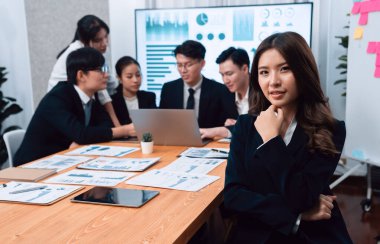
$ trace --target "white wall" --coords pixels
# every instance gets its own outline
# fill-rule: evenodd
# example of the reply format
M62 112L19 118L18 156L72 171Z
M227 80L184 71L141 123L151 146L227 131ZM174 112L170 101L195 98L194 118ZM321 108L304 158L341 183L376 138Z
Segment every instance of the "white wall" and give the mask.
M20 113L10 116L4 123L4 128L10 125L17 125L26 128L33 113L33 95L31 83L31 76L27 29L26 22L24 0L0 0L0 66L5 66L9 72L7 76L8 80L1 88L5 96L13 97L17 99L17 103L25 110Z
M338 59L341 55L346 54L347 50L338 44L341 41L334 36L344 36L348 35L349 29L343 27L349 25L349 16L346 15L350 13L353 2L345 0L336 0L332 1L323 1L329 3L329 6L327 14L328 21L325 26L328 26L328 34L326 42L327 46L326 59L326 91L327 95L330 99L330 103L334 116L340 120L344 120L346 116L345 115L346 98L341 96L344 91L345 84L334 85L333 83L337 80L341 79L345 76L338 74L343 70L337 70L336 67L340 62Z

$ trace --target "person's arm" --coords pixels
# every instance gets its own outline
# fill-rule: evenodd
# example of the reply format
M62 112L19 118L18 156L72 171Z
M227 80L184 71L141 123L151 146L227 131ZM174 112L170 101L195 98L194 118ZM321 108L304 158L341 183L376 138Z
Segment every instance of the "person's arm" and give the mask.
M43 118L48 121L51 126L56 128L63 135L68 138L73 142L75 142L78 144L86 144L110 141L112 138L112 131L110 126L105 126L101 125L97 126L90 126L86 127L83 121L81 121L75 111L73 111L73 102L71 97L66 94L57 94L49 97L49 102L45 102L43 113L40 114Z
M318 152L305 154L302 158L294 158L289 151L289 147L287 147L281 137L277 136L263 145L256 153L258 158L265 158L267 171L271 176L273 182L281 195L285 198L288 205L296 212L303 212L313 207L318 199L320 194L327 187L339 160L340 154L333 156L328 156ZM344 123L338 125L333 138L335 144L338 151L342 150L345 138L345 128ZM304 141L303 150L307 151L306 145L308 140L301 130L295 130L293 137L297 136L297 132L303 135L298 134ZM302 170L295 171L296 166L301 167L299 163L300 160L304 161L302 165Z
M229 137L229 130L225 127L216 127L212 128L200 128L200 132L202 140L204 138L212 138L210 139L217 137Z
M114 126L117 127L121 126L121 125L116 115L115 111L113 107L112 102L108 102L104 104L105 109L109 115L111 119Z
M272 193L264 195L253 191L247 186L247 182L253 181L249 178L249 174L244 166L245 158L248 152L245 150L257 150L254 148L246 148L248 132L253 125L251 117L245 116L240 116L235 126L231 142L229 156L226 171L224 194L224 198L225 206L237 213L242 213L247 217L251 217L256 219L278 231L286 235L291 232L296 222L299 213L295 212L292 212L282 196L278 194Z

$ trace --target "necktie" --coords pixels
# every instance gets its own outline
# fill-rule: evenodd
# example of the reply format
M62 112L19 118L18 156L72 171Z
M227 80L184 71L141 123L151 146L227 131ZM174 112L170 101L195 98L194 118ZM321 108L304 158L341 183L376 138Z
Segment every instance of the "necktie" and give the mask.
M91 115L92 102L92 99L90 99L85 105L84 109L85 119L85 124L87 127L90 121Z
M187 102L186 109L194 109L195 103L194 95L195 91L194 89L190 88L188 89L189 95Z

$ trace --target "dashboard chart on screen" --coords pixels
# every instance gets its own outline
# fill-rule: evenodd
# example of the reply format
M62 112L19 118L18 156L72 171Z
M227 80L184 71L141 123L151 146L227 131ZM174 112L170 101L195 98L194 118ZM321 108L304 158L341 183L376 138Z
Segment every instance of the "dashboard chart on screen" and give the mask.
M137 59L140 63L145 82L140 89L156 92L159 97L162 85L166 82L179 78L176 66L176 62L173 52L176 46L189 39L201 42L206 47L206 64L202 72L204 76L222 82L221 76L218 71L218 65L214 62L221 52L231 46L242 48L249 53L251 62L257 47L263 39L276 32L293 31L300 33L311 45L313 3L300 3L298 4L286 4L239 6L177 9L136 9L135 14Z

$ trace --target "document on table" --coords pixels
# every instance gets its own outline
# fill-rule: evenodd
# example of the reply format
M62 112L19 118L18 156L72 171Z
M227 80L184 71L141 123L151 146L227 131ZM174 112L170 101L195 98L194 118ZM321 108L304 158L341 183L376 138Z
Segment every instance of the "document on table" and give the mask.
M221 138L223 139L219 139L218 142L221 143L231 143L231 138Z
M121 182L126 180L135 175L135 173L105 171L80 170L72 170L51 178L43 182L49 183L70 184L88 185L103 186L115 186Z
M183 156L197 158L228 158L229 150L228 148L201 148L191 147L186 150L182 152L179 156Z
M77 168L97 170L102 170L123 171L142 171L159 161L160 159L159 157L153 158L120 158L104 157L100 157L84 163L77 166Z
M128 184L164 188L166 188L187 191L198 191L204 187L219 179L221 177L199 174L190 174L178 172L169 171L165 170L151 170L147 172L139 175L125 182Z
M36 183L22 182L12 181L7 183L6 183L4 187L0 188L0 201L6 201L33 204L48 205L53 203L83 188L82 186L71 186L50 184Z
M44 159L39 160L32 163L31 164L23 165L20 167L27 168L35 168L52 169L56 169L57 172L61 171L81 163L83 163L94 158L90 157L82 156L72 156L58 155L54 155L54 156Z
M199 174L206 174L226 160L224 159L214 159L212 158L208 159L200 158L196 158L180 157L171 163L167 166L160 169L163 170L172 171L184 173Z
M88 146L84 146L69 152L65 154L68 155L88 155L103 156L107 156L120 157L139 150L139 148L135 147L128 147L114 146L94 145L90 145Z

